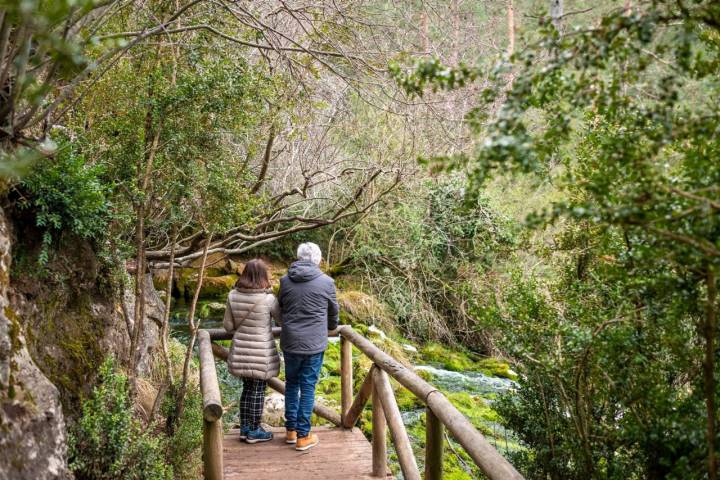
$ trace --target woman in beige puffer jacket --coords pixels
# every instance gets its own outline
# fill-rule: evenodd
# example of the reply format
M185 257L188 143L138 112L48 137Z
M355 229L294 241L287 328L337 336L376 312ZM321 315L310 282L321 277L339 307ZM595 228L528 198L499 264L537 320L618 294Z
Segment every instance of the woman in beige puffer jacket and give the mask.
M279 374L280 361L272 331L272 319L280 324L280 309L278 301L271 291L268 270L263 261L256 259L247 263L233 290L229 293L223 323L226 330L234 333L228 359L228 368L231 374L243 379L243 389L240 401L241 440L253 443L272 439L272 434L264 430L260 425L264 404L266 380Z

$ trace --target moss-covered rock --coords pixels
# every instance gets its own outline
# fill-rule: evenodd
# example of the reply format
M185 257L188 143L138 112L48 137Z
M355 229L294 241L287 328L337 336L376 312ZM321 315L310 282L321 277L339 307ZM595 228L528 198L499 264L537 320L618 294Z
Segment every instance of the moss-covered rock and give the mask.
M491 376L496 376L506 378L513 380L517 380L517 374L512 370L507 362L494 358L485 358L477 362L478 369L484 373Z
M188 268L179 268L174 271L175 280L174 281L174 293L179 296L188 298L193 294L188 288L188 283L193 277L196 273L194 269Z
M496 358L485 358L479 359L470 353L458 350L453 350L437 343L430 343L423 347L420 352L422 359L426 362L433 364L438 364L448 370L460 372L469 371L474 371L481 372L489 376L496 376L515 380L517 377L516 373L512 370L507 362Z
M459 372L473 370L477 369L477 363L467 354L463 352L450 349L437 343L430 343L422 348L420 352L424 361L442 365L445 369Z
M200 296L204 298L220 298L225 297L234 286L237 280L237 275L233 274L227 274L229 275L215 276L209 276L204 278L200 291ZM185 285L186 296L192 296L197 285L197 275L188 279Z

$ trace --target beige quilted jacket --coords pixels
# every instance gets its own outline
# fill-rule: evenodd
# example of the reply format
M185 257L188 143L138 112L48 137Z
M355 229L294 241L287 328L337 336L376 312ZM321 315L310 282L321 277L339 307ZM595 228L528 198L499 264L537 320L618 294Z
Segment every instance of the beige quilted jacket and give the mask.
M228 366L230 373L238 377L259 379L266 380L279 374L280 361L272 331L272 318L280 323L280 309L278 301L270 290L248 290L235 288L229 293L225 312L223 326L229 332L234 332L228 359Z

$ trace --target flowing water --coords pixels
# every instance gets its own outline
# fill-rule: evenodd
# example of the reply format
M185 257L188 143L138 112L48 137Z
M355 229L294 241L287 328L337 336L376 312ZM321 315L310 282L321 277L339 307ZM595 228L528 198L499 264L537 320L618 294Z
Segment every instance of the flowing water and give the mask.
M433 376L433 384L438 387L445 390L454 392L461 391L474 395L486 396L489 394L500 394L512 389L516 386L515 382L509 379L498 377L492 377L480 372L471 371L459 372L446 370L433 365L416 365L414 369L428 371Z
M222 324L224 313L224 299L199 299L196 309L196 317L200 319L201 324L200 328L223 328ZM183 299L174 299L171 308L170 323L171 335L186 345L189 335L189 329L187 319L190 307L190 302Z
M500 395L515 389L517 385L513 380L501 377L489 376L482 372L472 371L459 372L447 370L435 365L416 365L414 369L428 371L432 376L431 384L447 392L463 392L475 396L480 396L488 405L492 406L493 401ZM505 454L518 448L516 435L498 422L490 420L481 421L493 434L488 439L501 453ZM409 427L420 421L423 409L402 412L404 423Z

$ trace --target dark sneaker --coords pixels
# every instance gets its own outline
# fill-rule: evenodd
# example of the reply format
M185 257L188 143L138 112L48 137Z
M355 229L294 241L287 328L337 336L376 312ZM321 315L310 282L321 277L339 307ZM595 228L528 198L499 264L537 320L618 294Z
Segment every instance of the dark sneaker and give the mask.
M248 432L249 432L249 428L245 427L241 427L240 430L240 434L239 438L242 442L242 440L246 440Z
M265 431L261 426L256 429L248 432L245 441L248 443L252 444L256 443L269 441L273 439L273 433Z

